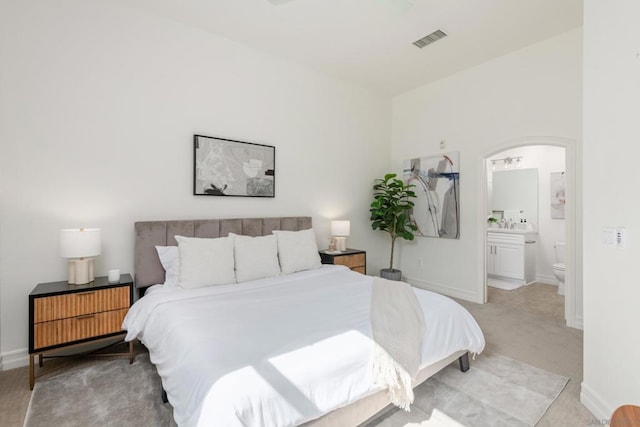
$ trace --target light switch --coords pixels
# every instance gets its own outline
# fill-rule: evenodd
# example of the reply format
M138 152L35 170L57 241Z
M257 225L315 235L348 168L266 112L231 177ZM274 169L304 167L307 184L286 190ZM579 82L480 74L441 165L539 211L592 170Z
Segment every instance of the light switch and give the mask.
M603 227L602 232L602 242L604 245L611 246L616 246L616 229L612 227Z

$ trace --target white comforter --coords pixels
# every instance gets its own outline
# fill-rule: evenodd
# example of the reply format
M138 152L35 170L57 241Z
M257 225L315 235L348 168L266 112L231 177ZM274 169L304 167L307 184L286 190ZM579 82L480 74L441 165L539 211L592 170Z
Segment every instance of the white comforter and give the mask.
M133 304L122 326L128 331L127 340L138 338L149 349L151 361L155 364L173 408L175 421L181 426L292 426L311 420L379 390L372 382L370 372L372 350L370 316L372 278L351 271L342 266L324 266L320 269L246 283L186 290L157 288ZM484 337L476 322L466 310L451 299L425 290L414 289L425 315L426 333L422 348L422 367L431 364L461 349L477 353L484 349Z

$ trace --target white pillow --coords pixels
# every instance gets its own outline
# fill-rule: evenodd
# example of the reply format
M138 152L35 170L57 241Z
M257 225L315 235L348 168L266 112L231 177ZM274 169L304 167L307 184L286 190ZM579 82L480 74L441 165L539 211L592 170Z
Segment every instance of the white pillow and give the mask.
M179 251L177 246L155 246L157 252L161 263L165 271L165 278L164 287L179 287L179 270L180 266L179 257Z
M283 274L288 274L299 271L320 268L321 262L315 237L315 232L311 229L299 231L286 231L274 230L273 232L277 238L279 260L281 269Z
M277 239L275 235L271 235L256 237L237 235L230 233L229 236L234 236L234 247L236 278L238 283L253 280L277 276L280 274L280 266L278 260L278 252Z
M215 238L196 238L180 236L175 236L178 244L180 259L179 285L183 288L195 288L207 286L235 283L233 248L233 237Z

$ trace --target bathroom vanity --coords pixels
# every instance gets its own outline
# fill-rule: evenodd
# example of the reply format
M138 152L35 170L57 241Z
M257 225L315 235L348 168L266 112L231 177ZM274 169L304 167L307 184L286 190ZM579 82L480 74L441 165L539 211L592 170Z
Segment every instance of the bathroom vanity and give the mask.
M535 247L536 243L537 233L529 230L497 229L490 229L487 234L487 273L492 276L510 280L524 285L529 284L535 281L536 251Z

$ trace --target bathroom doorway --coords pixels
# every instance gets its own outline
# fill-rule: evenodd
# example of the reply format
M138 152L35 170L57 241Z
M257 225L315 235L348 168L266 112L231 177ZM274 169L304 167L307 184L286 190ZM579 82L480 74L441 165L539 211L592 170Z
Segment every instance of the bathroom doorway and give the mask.
M512 306L548 317L565 319L568 326L581 328L582 310L577 301L581 301L581 286L577 286L575 250L576 201L558 193L558 186L566 189L567 196L575 194L574 167L575 144L571 140L543 137L515 140L488 153L484 158L485 185L484 210L485 214L483 239L485 256L484 301ZM560 275L558 256L563 256L568 273ZM558 249L565 249L560 255Z

